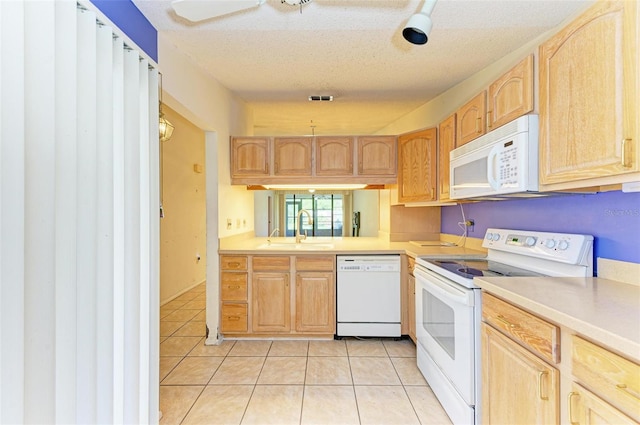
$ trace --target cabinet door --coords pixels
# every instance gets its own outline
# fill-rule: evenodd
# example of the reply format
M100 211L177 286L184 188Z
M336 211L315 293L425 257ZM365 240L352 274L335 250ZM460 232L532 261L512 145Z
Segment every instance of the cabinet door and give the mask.
M296 331L301 332L315 332L333 334L335 333L335 293L334 272L299 272L296 276Z
M571 424L590 425L608 424L627 425L637 424L638 423L605 401L578 384L573 382L571 392L568 397L568 418Z
M539 48L540 75L540 180L543 185L583 180L570 187L586 187L594 183L584 180L617 175L638 171L638 135L637 84L638 60L636 35L637 19L636 15L637 1L619 1L615 2L598 2ZM610 180L605 183L616 183Z
M533 110L533 55L530 55L515 66L492 84L489 86L488 101L488 109L487 113L488 119L488 131L507 123Z
M231 177L264 177L269 176L270 148L270 139L265 137L249 137L245 138L241 137L235 137L231 139Z
M559 424L559 371L548 364L486 324L482 322L482 422L488 424Z
M382 175L396 175L396 165L397 167L396 152L397 140L395 136L367 136L365 137L358 137L357 141L358 151L358 175L364 176L367 175L375 176Z
M274 138L274 174L277 176L311 176L312 146L313 138L301 137L299 138Z
M457 148L486 133L486 125L485 121L486 109L486 91L483 91L459 109L456 113L457 116L456 143Z
M267 272L253 273L252 284L252 309L251 313L252 321L252 328L254 332L287 332L291 330L290 323L291 312L290 309L290 296L289 273Z
M353 137L333 137L325 136L316 138L316 155L315 174L318 176L348 176L353 175Z
M398 141L399 155L398 178L398 197L400 202L436 201L436 154L437 132L436 128L424 130L399 136Z
M439 124L438 141L438 200L450 200L450 152L455 148L456 124L456 114L454 114L449 117Z

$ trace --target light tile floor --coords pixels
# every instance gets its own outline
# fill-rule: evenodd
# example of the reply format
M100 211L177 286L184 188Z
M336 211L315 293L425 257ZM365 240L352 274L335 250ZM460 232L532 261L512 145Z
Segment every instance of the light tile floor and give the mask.
M160 392L161 424L382 424L452 424L415 365L415 345L409 340L378 339L238 341L226 340L219 346L205 346L205 284L191 290L161 307Z

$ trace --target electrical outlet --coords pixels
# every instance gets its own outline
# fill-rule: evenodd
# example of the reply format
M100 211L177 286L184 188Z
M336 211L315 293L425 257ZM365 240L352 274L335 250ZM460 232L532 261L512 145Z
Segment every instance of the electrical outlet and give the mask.
M469 232L473 232L474 231L475 221L474 219L468 219L465 224L466 224L468 233Z
M227 224L227 230L230 230L232 227L232 219L228 218L227 221L226 226Z

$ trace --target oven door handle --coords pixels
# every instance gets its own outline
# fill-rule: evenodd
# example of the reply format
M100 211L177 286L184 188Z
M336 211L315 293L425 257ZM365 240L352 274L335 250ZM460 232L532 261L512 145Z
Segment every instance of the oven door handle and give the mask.
M418 283L425 289L441 297L453 302L467 306L473 306L474 304L473 298L468 295L472 290L465 291L454 286L450 283L442 279L434 273L420 269L417 266L414 270L414 274Z

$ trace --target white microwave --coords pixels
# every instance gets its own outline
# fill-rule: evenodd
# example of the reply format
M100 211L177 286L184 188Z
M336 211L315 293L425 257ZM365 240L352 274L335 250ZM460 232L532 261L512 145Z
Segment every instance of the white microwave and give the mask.
M450 152L450 199L521 197L536 196L539 187L538 178L538 115L531 114L523 116L492 131Z

